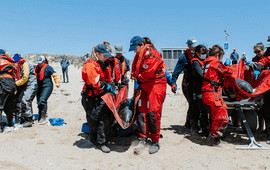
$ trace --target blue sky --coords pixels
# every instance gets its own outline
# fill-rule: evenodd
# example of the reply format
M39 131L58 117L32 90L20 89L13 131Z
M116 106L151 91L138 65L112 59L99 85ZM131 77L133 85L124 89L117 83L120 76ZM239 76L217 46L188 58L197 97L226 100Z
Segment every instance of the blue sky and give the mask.
M270 0L252 1L234 1L230 0L224 1L215 1L211 0L207 1L182 1L178 0L156 1L143 1L139 0L135 1L119 0L109 1L75 0L77 1L61 0L0 0L0 20L1 24L0 31L0 48L7 50L12 54L17 53L23 54L49 52L56 54L69 54L82 56L87 52L91 52L93 45L102 43L105 40L109 40L112 47L116 44L121 44L126 52L125 56L130 59L134 56L134 52L128 52L129 44L131 38L136 35L143 36L148 36L152 41L158 50L163 47L186 47L185 41L190 37L196 37L200 43L209 46L216 44L224 45L225 41L225 29L231 36L227 38L230 47L229 55L235 47L240 55L245 52L250 60L254 56L253 49L254 44L262 41L266 47L266 43L267 38L270 33L270 17L269 13L270 5Z

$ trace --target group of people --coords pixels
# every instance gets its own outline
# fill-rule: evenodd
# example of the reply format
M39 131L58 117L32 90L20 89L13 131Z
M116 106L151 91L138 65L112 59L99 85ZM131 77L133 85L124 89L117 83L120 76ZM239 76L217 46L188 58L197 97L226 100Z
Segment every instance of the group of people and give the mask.
M82 98L81 102L85 111L89 129L90 141L104 152L109 153L110 149L107 145L111 131L113 116L111 111L101 97L109 92L116 96L123 87L128 87L130 79L134 80L134 95L138 89L141 93L137 106L136 113L136 118L140 140L138 144L135 148L136 152L145 147L148 139L151 139L151 146L149 150L150 154L156 153L161 148L159 144L162 106L165 99L167 83L171 86L171 91L176 93L177 87L176 82L180 73L184 72L182 87L183 92L189 104L185 126L191 129L191 134L196 135L200 133L206 137L206 144L210 146L218 145L228 125L228 113L226 109L226 104L222 97L222 88L224 77L232 77L233 69L229 66L224 65L221 61L224 54L223 48L219 45L215 45L209 48L199 44L196 38L192 37L187 40L187 48L184 53L180 56L173 73L171 77L166 70L166 65L162 59L161 55L148 37L134 36L130 41L130 46L129 51L134 51L135 54L131 69L127 60L123 55L124 53L122 46L117 44L112 48L109 41L93 46L91 56L89 52L85 57L85 61L82 71L82 78L85 83L81 94ZM47 101L53 90L52 76L58 89L60 86L59 79L54 69L50 66L45 56L37 56L36 67L26 62L20 54L15 54L12 59L7 51L0 49L0 60L1 64L0 69L0 94L1 98L0 109L5 111L8 122L8 126L13 126L13 115L25 127L31 127L33 123L32 101L36 95L39 114L39 124L46 124ZM263 70L270 66L270 48L264 54L264 47L262 43L259 43L254 46L254 53L257 55L248 63L246 58L242 58L251 69L255 70L254 73L255 80ZM270 115L266 112L270 110L270 90L264 94L264 104L260 112L266 123L267 140L270 140ZM61 63L63 74L67 72L67 68L70 64L65 55ZM129 77L128 72L131 71Z
M11 127L13 124L13 120L16 120L16 123L20 124L24 127L31 127L34 121L33 117L32 104L33 99L36 97L38 108L38 124L44 124L48 121L46 119L47 107L47 101L53 90L52 76L57 86L59 89L60 85L58 76L54 70L49 64L47 59L43 56L38 56L36 61L37 65L33 66L33 65L25 61L20 54L16 54L12 57L6 50L0 49L0 60L1 64L0 69L0 93L1 97L0 104L0 110L5 112L7 119L7 125Z

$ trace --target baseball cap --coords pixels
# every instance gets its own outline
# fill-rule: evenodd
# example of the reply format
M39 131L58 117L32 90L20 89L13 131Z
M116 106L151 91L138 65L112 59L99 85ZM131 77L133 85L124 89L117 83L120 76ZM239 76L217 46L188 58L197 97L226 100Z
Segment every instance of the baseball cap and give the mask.
M5 50L1 49L0 50L0 54L5 54Z
M122 46L120 44L116 44L114 47L115 49L115 53L121 53L121 54L125 53L123 50Z
M197 40L195 37L191 37L187 40L186 44L193 46L191 47L196 47L198 45L198 41Z
M22 59L18 54L16 54L13 56L13 60L16 62L17 62Z
M103 44L98 44L95 48L95 52L103 53L105 56L109 58L113 56L109 53L109 52L108 48Z
M139 36L134 36L130 41L130 46L129 51L134 51L139 43L143 42L145 40L141 37Z
M41 64L44 60L45 62L45 57L43 56L38 56L37 59L36 63L39 64Z

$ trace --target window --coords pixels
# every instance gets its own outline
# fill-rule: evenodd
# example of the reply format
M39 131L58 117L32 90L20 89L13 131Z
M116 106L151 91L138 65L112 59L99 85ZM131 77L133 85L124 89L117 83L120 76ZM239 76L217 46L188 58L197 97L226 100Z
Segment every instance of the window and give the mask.
M178 59L182 54L182 50L173 50L173 59Z
M172 59L172 57L171 50L164 50L163 53L163 59Z

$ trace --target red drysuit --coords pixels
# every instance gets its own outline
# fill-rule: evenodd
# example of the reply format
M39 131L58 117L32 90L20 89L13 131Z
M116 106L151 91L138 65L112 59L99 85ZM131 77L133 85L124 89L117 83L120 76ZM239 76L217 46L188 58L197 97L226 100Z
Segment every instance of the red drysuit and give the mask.
M134 61L132 67L132 71L131 76L133 79L135 78L139 81L140 85L139 89L143 91L138 102L138 117L137 119L139 134L141 138L147 138L150 136L153 142L158 142L160 134L160 126L161 120L160 116L162 109L162 105L164 101L166 93L167 82L165 74L163 70L164 63L159 52L155 49L154 45L146 44L143 49L141 49L140 53L135 55Z
M203 103L204 103L207 110L211 115L212 120L211 125L211 133L214 137L218 137L223 135L221 134L224 133L228 124L228 114L226 108L227 107L225 102L223 101L221 89L222 81L222 75L227 76L231 76L233 71L232 68L223 65L217 58L210 56L204 60L203 73L202 99Z

